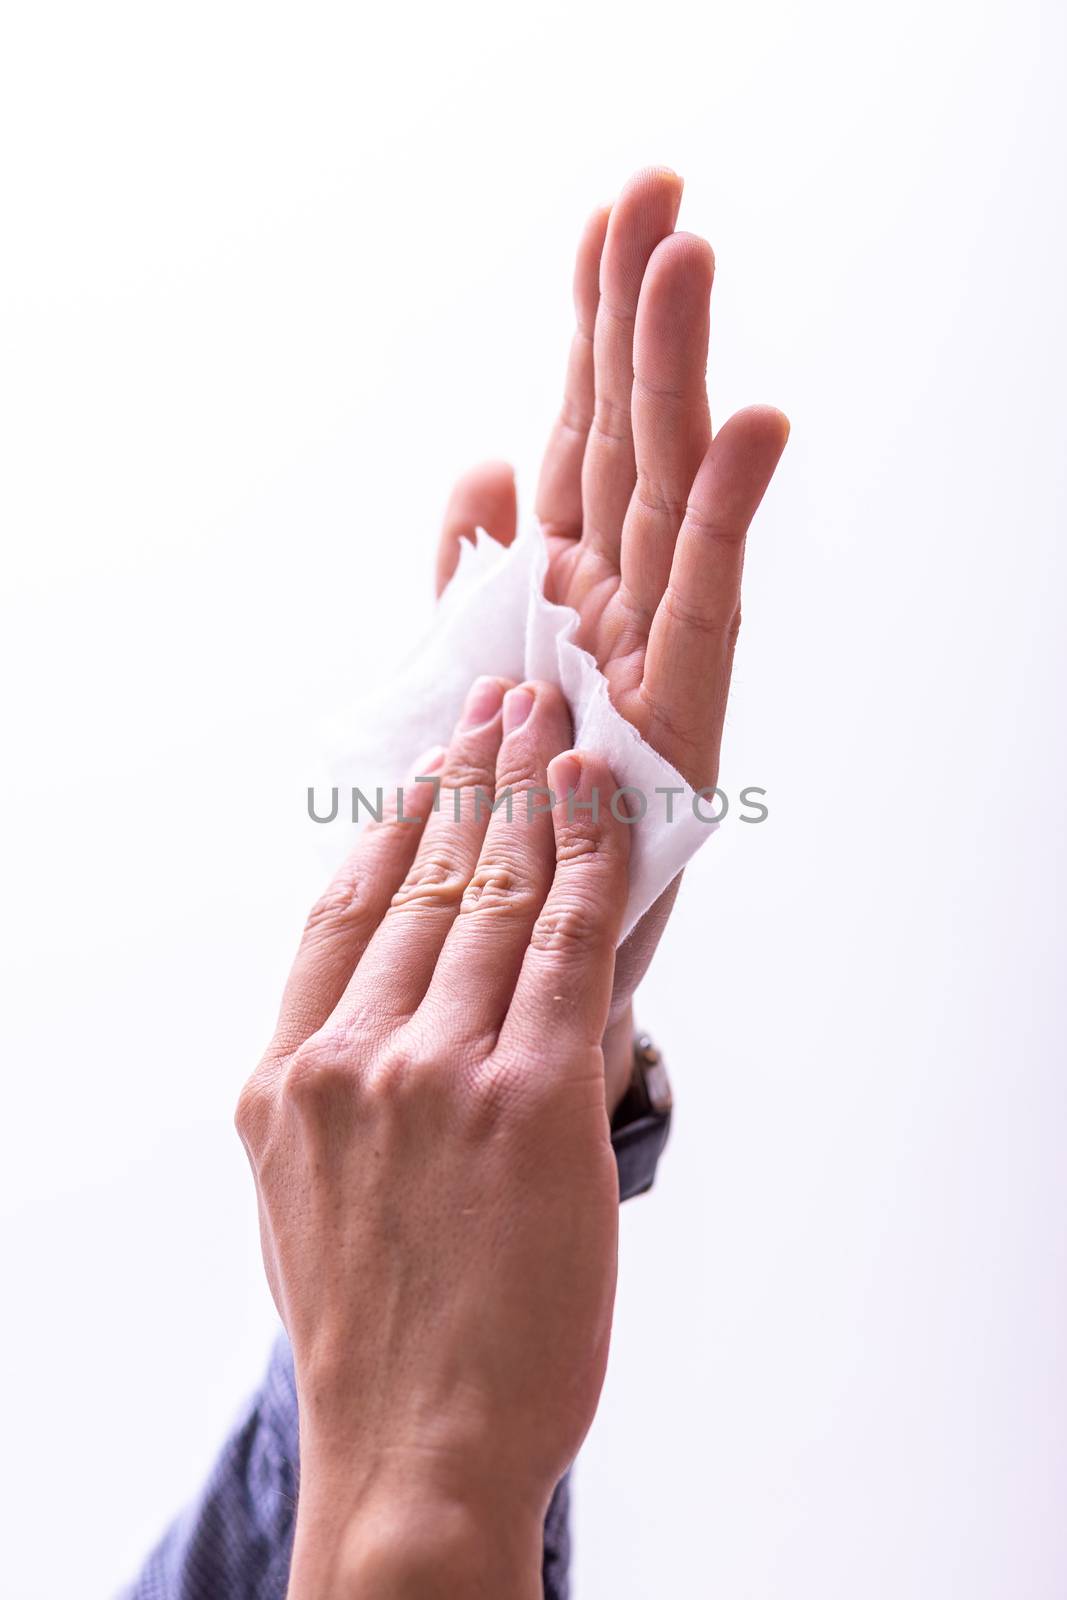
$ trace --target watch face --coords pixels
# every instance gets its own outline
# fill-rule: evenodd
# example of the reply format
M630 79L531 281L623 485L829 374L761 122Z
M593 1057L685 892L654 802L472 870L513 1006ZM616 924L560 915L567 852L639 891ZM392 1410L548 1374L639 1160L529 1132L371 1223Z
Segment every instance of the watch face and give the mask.
M635 1042L635 1080L640 1079L649 1110L656 1115L665 1116L672 1109L672 1093L669 1078L660 1052L648 1035L640 1035Z

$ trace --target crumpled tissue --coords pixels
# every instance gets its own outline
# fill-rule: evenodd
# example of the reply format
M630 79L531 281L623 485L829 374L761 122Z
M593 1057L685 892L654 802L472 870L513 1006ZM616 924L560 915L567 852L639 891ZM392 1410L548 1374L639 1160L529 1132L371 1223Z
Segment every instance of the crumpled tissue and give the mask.
M549 601L543 593L548 554L540 527L533 522L507 550L480 529L474 542L462 541L458 568L439 602L432 626L394 677L387 694L366 700L356 709L356 741L334 747L331 763L337 782L366 788L365 779L392 785L433 745L448 743L472 681L480 675L546 680L558 686L569 703L574 729L573 748L605 758L620 790L626 788L637 815L632 820L629 891L621 937L625 937L716 827L713 797L698 798L683 778L611 705L607 682L591 654L573 641L580 621L574 608Z

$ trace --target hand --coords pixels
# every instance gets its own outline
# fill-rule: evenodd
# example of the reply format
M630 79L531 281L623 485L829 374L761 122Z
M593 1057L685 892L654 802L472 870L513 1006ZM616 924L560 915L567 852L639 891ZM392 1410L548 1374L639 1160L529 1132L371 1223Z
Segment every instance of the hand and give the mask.
M695 787L714 786L740 613L740 590L746 534L789 436L786 418L771 407L751 407L731 417L712 438L705 379L714 257L706 240L674 230L683 188L680 178L665 169L648 169L631 178L613 206L593 214L579 243L574 283L577 323L567 371L563 405L544 456L535 508L547 536L551 597L573 605L581 617L579 640L594 656L608 681L614 706ZM514 476L504 463L489 463L461 480L450 502L437 559L439 588L454 571L460 541L480 525L506 545L516 533ZM677 881L641 921L619 953L608 1051L609 1091L617 1097L628 1073L632 996L654 953L677 891Z
M517 1598L541 1595L541 1531L549 1497L589 1429L603 1381L615 1290L618 1188L606 1114L602 1046L625 894L628 830L603 803L595 820L580 802L615 791L610 773L595 759L563 754L572 734L565 702L549 684L516 688L485 678L476 684L448 751L439 753L440 812L430 814L431 784L409 782L402 814L371 828L310 918L286 989L273 1042L242 1093L236 1121L256 1178L266 1274L294 1350L301 1433L301 1482L290 1600L357 1594ZM547 815L538 787L577 794ZM495 791L513 793L512 819L483 803Z

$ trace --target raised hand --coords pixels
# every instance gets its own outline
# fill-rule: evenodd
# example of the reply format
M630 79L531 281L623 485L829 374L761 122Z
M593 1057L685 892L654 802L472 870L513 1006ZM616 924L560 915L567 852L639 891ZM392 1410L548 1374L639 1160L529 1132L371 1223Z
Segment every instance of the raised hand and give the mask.
M674 231L683 183L668 169L650 168L631 177L613 206L593 213L580 238L574 276L576 319L560 412L544 456L534 507L548 538L550 597L573 605L581 618L579 640L594 656L607 679L614 706L696 788L714 785L740 615L741 578L747 531L785 446L789 422L771 406L740 410L713 437L705 379L714 257L705 239ZM470 471L453 490L439 544L438 588L446 583L458 559L459 540L481 526L505 546L515 538L517 515L514 475L507 463L489 462ZM653 956L673 904L677 881L637 925L618 954L609 1031L605 1039L609 1104L622 1095L631 1067L632 997Z
M789 424L779 411L758 405L738 412L712 437L705 378L714 258L706 240L673 231L683 190L680 178L665 169L647 169L631 178L612 207L594 213L580 239L573 284L577 321L566 377L563 404L544 456L535 507L548 539L552 598L574 605L581 617L580 639L606 674L615 706L695 787L714 784L739 619L745 536L786 442ZM479 523L506 545L515 536L515 483L505 463L490 463L463 478L453 494L440 546L438 581L444 583L455 566L458 539Z

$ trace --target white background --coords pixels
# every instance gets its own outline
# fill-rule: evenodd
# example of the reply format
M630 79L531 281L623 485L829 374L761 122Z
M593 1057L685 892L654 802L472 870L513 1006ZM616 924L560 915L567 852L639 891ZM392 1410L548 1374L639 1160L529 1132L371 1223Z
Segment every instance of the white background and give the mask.
M428 616L435 525L452 476L482 456L511 456L527 498L555 404L569 332L570 253L582 218L641 163L667 161L688 180L682 225L707 233L718 255L710 381L715 416L755 399L782 405L794 434L750 541L746 614L721 781L766 786L772 815L759 829L727 823L697 861L639 1009L673 1065L679 1116L657 1192L627 1209L613 1367L576 1486L576 1572L579 1600L705 1596L756 1600L1054 1600L1067 1590L1064 1090L1062 1068L1064 416L1063 9L1052 3L564 6L12 5L0 45L4 858L2 1226L4 1595L108 1595L198 1481L267 1353L275 1319L260 1273L251 1184L230 1121L238 1086L261 1050L301 920L324 875L304 788L321 779L319 714L348 709Z

